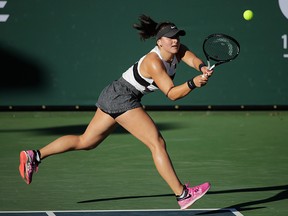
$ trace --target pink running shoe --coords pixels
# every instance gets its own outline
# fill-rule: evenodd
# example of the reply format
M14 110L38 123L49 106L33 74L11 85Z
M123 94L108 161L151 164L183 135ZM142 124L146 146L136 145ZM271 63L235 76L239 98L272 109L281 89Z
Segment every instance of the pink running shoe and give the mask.
M32 181L32 176L35 171L35 174L38 170L38 164L39 164L36 160L36 154L33 150L30 150L26 151L21 151L20 154L20 160L19 171L21 176L27 184L30 184Z
M190 188L188 184L185 184L184 187L185 192L185 196L182 198L177 197L177 200L181 210L187 209L189 207L196 201L202 197L209 189L210 187L210 183L207 182L200 185Z

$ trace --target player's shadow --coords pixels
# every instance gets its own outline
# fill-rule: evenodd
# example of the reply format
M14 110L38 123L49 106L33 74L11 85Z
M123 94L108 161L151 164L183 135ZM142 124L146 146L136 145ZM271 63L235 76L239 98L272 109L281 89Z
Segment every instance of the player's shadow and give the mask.
M288 185L283 185L279 186L265 187L257 188L253 188L237 189L218 191L212 191L207 193L207 195L221 194L232 193L258 192L267 191L281 191L271 197L259 200L255 200L237 204L225 207L216 211L209 211L196 214L198 215L209 215L214 213L217 214L222 210L225 211L225 209L236 209L241 212L244 211L254 210L264 208L263 206L255 207L255 205L259 205L267 203L279 201L284 200L288 198ZM137 199L146 198L172 197L176 196L173 194L161 194L159 195L127 196L120 197L116 197L104 198L87 200L76 202L80 204L88 203L105 202L119 200Z
M76 202L80 204L83 203L90 203L103 202L119 200L124 200L135 199L150 198L154 198L165 197L176 196L173 194L163 194L159 195L149 195L135 196L131 196L115 197L105 198L95 199L82 201Z
M265 208L267 207L263 206L254 207L255 205L259 205L283 200L288 199L288 185L282 185L280 186L276 186L257 188L237 189L232 190L216 191L209 192L207 193L211 195L215 194L232 193L254 192L269 191L280 191L280 192L270 197L258 200L255 200L237 204L225 207L224 209L234 208L241 212L246 211L260 209ZM196 214L199 215L203 215L207 214L210 215L214 213L218 213L218 211L208 211L206 212Z
M25 131L39 135L58 135L58 136L71 134L75 135L79 135L86 131L88 124L82 125L70 125L51 127L44 128L26 129L9 129L5 130L5 129L0 130L0 134L2 132L25 132ZM184 127L186 126L181 123L174 123L176 122L171 123L165 122L167 123L156 123L156 125L160 131L174 130L177 129L186 128ZM125 129L120 126L119 126L110 134L124 134L128 133Z

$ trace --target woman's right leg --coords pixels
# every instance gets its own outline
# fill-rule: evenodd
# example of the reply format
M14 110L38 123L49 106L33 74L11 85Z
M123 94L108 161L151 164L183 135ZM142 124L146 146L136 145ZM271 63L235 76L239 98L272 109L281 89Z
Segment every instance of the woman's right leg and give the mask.
M93 118L89 124L86 130L83 134L79 136L71 135L61 137L52 142L39 150L41 160L49 156L74 150L89 150L95 148L113 131L117 124L115 120L107 114L102 111L98 109L95 114ZM34 172L37 172L38 168L37 155L35 151L29 150L27 151L22 151L20 154L20 163L19 168L20 174L26 183L30 184L32 180L32 176Z
M52 142L39 150L41 155L41 160L51 155L62 153L69 151L76 150L89 150L95 148L113 131L116 126L116 121L107 114L102 111L98 109L95 114L93 118L86 129L83 135L78 136L74 135L69 135L61 137Z

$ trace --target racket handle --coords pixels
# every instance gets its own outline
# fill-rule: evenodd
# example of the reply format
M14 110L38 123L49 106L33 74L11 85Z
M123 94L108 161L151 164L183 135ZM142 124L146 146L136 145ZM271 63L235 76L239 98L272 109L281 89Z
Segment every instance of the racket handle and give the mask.
M207 67L210 68L211 64L210 66L210 62L211 61L207 60Z
M215 68L215 64L212 66L207 68L210 70L214 69Z
M216 65L215 64L211 66L210 63L210 62L211 61L207 60L207 66L208 70L210 70L214 69ZM203 79L204 77L208 77L208 75L206 74L202 74Z

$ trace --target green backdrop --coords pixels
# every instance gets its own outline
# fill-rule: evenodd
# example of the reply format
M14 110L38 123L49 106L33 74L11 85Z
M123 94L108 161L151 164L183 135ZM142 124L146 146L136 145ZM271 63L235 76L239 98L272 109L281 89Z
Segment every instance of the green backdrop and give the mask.
M156 40L141 41L132 26L137 20L139 15L143 13L149 15L157 21L164 21L169 20L175 22L179 28L185 29L187 33L181 40L203 60L202 43L204 38L211 33L226 33L238 39L241 45L241 54L234 62L217 67L214 75L205 87L176 102L169 101L160 91L143 98L143 105L280 105L288 105L288 57L283 56L288 53L287 45L288 20L281 11L279 4L283 2L288 8L288 1L264 0L216 0L181 0L177 1L167 0L148 0L144 1L134 0L82 0L51 0L47 1L39 0L7 0L5 5L0 10L0 16L7 13L9 17L6 22L0 22L0 106L45 105L94 105L102 88L113 80L118 78L126 69L154 46ZM175 83L179 84L198 74L195 70L189 68L182 63L178 68ZM250 9L254 11L254 18L250 21L245 21L242 16L245 9Z

